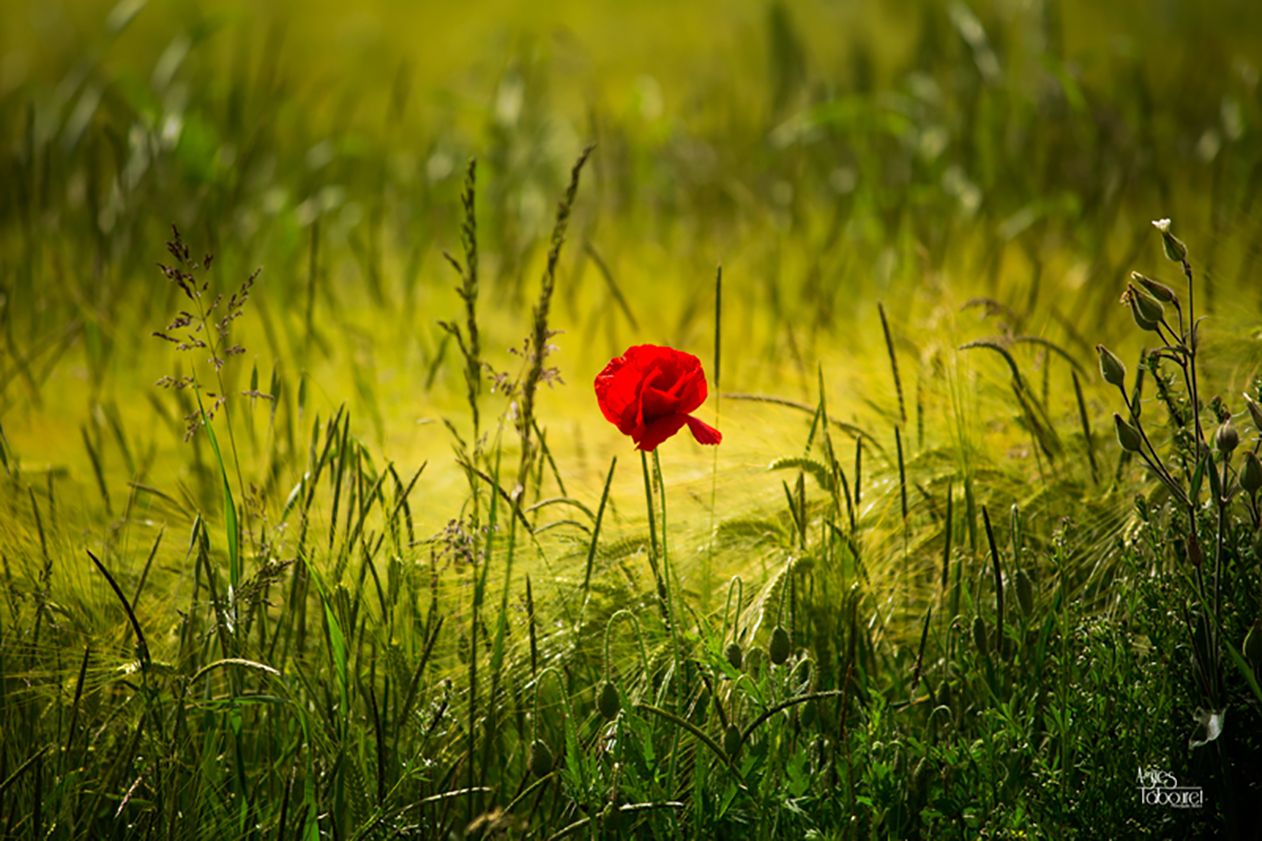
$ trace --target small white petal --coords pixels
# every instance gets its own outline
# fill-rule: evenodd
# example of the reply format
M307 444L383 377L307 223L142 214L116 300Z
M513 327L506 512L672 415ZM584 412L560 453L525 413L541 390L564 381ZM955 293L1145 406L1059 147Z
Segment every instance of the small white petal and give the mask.
M1168 217L1163 219L1153 220L1151 224L1158 230L1164 233L1169 232L1171 221Z

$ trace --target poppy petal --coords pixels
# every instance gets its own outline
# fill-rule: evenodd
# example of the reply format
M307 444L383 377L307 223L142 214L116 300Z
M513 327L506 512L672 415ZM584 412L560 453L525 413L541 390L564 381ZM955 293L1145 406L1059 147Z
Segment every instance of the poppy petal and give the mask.
M705 445L718 445L722 440L722 435L720 431L698 419L689 415L685 417L689 429L698 443Z
M648 386L644 391L641 397L641 404L644 421L648 422L665 416L679 413L679 399L672 394L664 392L655 386Z
M633 434L638 449L647 452L652 451L663 442L678 432L689 419L685 414L672 414L652 421L637 429Z

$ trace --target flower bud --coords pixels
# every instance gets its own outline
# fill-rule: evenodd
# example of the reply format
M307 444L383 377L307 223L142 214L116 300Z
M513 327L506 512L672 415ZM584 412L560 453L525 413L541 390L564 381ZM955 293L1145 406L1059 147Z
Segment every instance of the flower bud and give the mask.
M772 633L768 651L771 662L776 665L781 665L787 661L791 652L791 642L787 631L781 626L777 626Z
M1120 388L1124 387L1126 371L1124 363L1104 345L1100 344L1095 347L1099 355L1100 370L1105 381Z
M1229 454L1239 445L1239 436L1237 432L1229 419L1219 426L1215 438L1215 442L1219 451L1225 455Z
M1133 271L1130 278L1140 285L1154 298L1163 303L1176 303L1178 298L1172 288L1148 277L1138 272Z
M1244 394L1246 405L1255 428L1262 433L1262 407L1247 394Z
M607 719L614 719L619 712L621 704L618 691L611 681L606 680L601 687L597 700L597 707L602 716Z
M539 739L535 739L530 745L528 762L530 770L536 777L545 777L551 770L554 762L553 755L546 743Z
M1128 452L1140 452L1142 444L1142 438L1136 429L1115 413L1114 417L1117 440L1122 449Z
M1203 561L1203 554L1195 530L1190 532L1186 542L1187 555L1189 560L1195 568L1199 568Z
M975 645L979 654L985 656L988 650L986 625L982 617L979 615L975 617L972 627L972 633Z
M1262 667L1262 624L1255 620L1250 627L1243 642L1242 651L1249 662L1256 670Z
M726 754L730 757L734 757L740 749L742 738L741 730L734 724L729 724L725 730L723 742L723 747Z
M730 665L737 670L741 669L743 661L743 651L740 645L736 642L732 642L725 648L725 656Z
M1129 306L1135 322L1142 330L1156 332L1158 328L1158 321L1151 318L1139 307L1137 299L1141 296L1133 286L1128 285L1121 298L1121 302Z
M1242 488L1251 495L1256 494L1258 490L1262 488L1262 462L1258 458L1256 454L1250 451L1245 453L1244 462L1240 474L1239 481Z
M1034 589L1031 581L1024 569L1018 572L1016 583L1018 602L1024 614L1029 615L1032 613L1034 600Z
M1171 220L1166 218L1152 221L1153 226L1161 233L1164 251L1167 258L1173 262L1183 262L1187 256L1187 246L1170 232Z
M627 827L630 813L622 812L620 798L611 796L602 813L602 818L604 826L611 831L617 833Z
M1146 321L1150 321L1156 324L1161 323L1164 319L1164 307L1159 301L1150 295L1132 286L1128 286L1135 306Z

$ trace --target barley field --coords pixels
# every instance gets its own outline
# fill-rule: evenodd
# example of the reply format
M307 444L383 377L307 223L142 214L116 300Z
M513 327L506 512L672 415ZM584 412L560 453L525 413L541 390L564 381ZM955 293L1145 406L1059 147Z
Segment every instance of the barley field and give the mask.
M985 0L478 3L9 0L0 19L0 835L35 839L738 838L765 839L1262 838L1262 7L1248 2Z

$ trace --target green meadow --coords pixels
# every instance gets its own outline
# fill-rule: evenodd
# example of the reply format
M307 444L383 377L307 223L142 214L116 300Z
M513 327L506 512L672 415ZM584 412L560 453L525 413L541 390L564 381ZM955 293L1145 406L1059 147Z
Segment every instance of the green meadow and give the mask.
M1262 8L1246 2L916 2L477 3L11 0L0 20L0 836L43 839L728 838L1258 838L1262 781L1262 140ZM723 432L718 446L700 446L686 428L646 453L604 416L592 383L608 361L647 343L699 357L709 394L694 416Z

